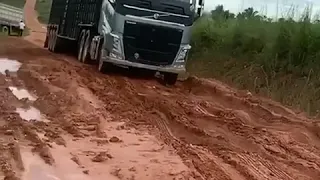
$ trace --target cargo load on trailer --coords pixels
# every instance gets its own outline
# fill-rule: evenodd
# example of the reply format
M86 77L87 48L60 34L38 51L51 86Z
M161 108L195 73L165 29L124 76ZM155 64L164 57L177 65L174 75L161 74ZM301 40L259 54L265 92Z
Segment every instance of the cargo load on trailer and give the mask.
M20 22L24 20L24 14L23 9L12 6L2 3L0 3L0 30L1 32L9 35L13 32L17 32L19 30L19 26Z
M53 0L51 9L45 46L51 51L67 50L77 52L78 60L84 63L91 61L98 61L98 70L102 72L111 64L132 68L141 68L162 73L167 84L175 84L178 74L186 71L185 65L190 48L191 50L190 41L192 25L197 18L201 16L204 5L204 1L200 0L197 4L196 0Z

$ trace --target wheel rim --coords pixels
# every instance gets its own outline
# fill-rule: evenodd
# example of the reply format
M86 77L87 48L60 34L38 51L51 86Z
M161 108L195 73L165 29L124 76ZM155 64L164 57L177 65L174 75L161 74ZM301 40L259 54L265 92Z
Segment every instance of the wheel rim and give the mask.
M2 32L6 34L10 33L9 32L8 26L7 28L5 25L2 29Z
M81 38L80 45L78 55L78 60L81 61L82 56L83 52L84 40L84 36L83 34Z

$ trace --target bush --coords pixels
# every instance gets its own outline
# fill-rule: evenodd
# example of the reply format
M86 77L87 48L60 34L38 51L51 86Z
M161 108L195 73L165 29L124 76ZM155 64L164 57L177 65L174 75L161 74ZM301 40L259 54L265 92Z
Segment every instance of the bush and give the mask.
M308 7L302 16L299 21L294 21L291 17L285 18L281 18L275 22L266 17L260 16L251 7L236 16L225 16L226 10L222 16L215 10L209 15L204 16L195 24L191 43L193 48L188 66L190 72L197 75L208 77L212 77L232 83L240 88L244 88L271 97L288 105L297 107L307 111L311 114L317 113L320 106L320 83L318 80L320 76L320 61L316 61L320 58L320 25L317 21L311 22Z
M25 3L25 0L0 0L0 3L2 3L17 7L19 8L23 8Z

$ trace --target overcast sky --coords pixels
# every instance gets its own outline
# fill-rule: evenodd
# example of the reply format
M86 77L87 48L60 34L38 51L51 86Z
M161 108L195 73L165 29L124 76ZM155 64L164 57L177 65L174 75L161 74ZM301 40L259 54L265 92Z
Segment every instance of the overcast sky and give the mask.
M262 12L265 15L271 16L275 16L276 14L277 5L277 1L279 1L279 6L278 15L279 17L287 14L288 10L292 7L294 7L298 10L296 15L298 15L302 13L305 8L308 4L312 4L312 12L315 13L319 13L320 9L320 0L206 0L205 3L205 10L210 10L216 8L214 7L220 4L224 5L225 9L229 9L231 11L236 13L237 12L241 11L243 8L252 7L258 11Z

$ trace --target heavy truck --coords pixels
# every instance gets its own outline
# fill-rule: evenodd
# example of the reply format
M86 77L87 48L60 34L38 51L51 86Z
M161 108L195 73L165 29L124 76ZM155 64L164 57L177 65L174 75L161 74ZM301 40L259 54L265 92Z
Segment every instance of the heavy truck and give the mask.
M7 35L11 35L15 32L18 32L19 30L19 23L24 20L24 13L23 9L12 6L2 3L0 3L0 32Z
M202 14L204 7L204 0L162 0L53 0L47 29L46 40L43 46L52 52L67 51L73 51L77 56L78 61L84 63L97 62L99 71L103 72L113 65L130 68L146 69L155 72L162 73L165 84L175 85L179 73L185 73L188 54L191 48L190 44L191 30L194 23Z

